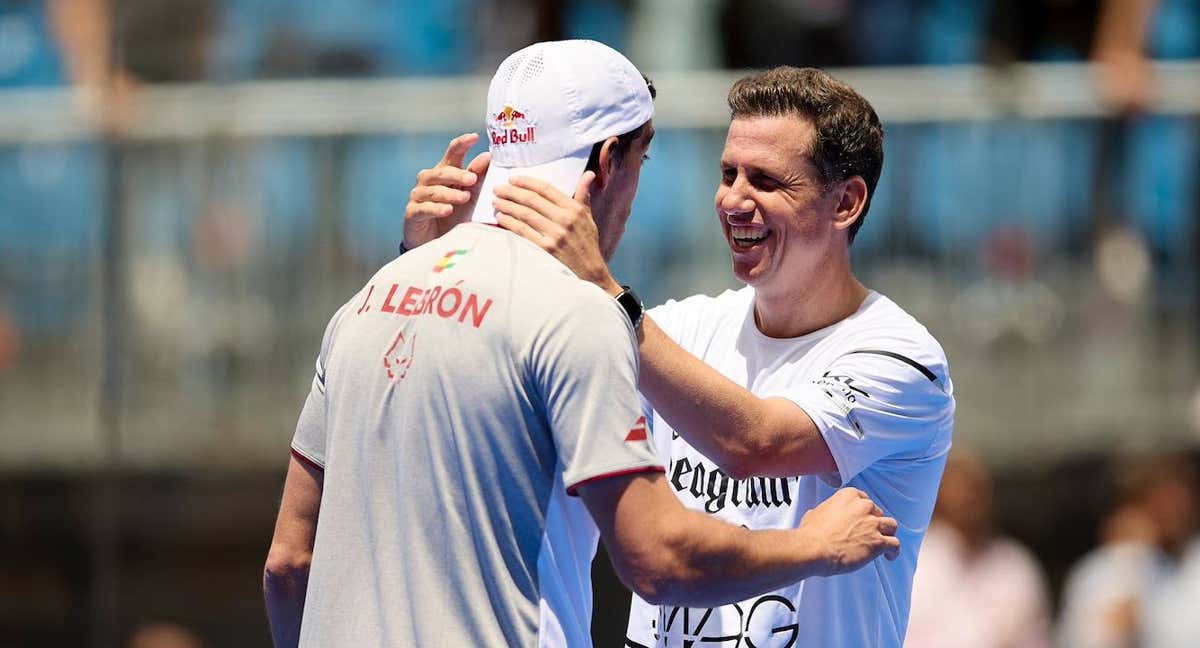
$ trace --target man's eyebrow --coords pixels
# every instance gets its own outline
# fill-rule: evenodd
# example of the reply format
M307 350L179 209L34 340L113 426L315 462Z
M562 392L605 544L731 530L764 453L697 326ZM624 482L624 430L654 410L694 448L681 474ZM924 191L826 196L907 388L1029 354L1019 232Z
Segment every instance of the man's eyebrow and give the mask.
M719 160L719 165L721 169L730 168L735 168L739 166L746 168L748 172L758 174L765 174L767 173L760 167L752 163L743 162L740 164L734 163L723 158Z

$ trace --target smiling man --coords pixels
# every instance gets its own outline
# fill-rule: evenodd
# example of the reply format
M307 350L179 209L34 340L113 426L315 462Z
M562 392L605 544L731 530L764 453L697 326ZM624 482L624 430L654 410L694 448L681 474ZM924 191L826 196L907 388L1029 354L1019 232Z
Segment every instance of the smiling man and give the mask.
M770 646L901 647L905 635L918 548L928 525L951 440L955 404L947 360L939 344L921 324L886 297L862 285L851 270L850 245L864 221L883 163L883 130L874 109L856 91L819 70L782 67L738 81L728 95L732 118L721 160L714 210L731 253L733 273L748 286L713 297L698 295L650 309L638 327L640 364L639 388L652 408L645 413L654 447L667 466L667 481L684 506L751 529L789 528L843 486L859 487L900 523L901 558L844 576L811 579L730 605L700 608L653 604L634 595L626 642L631 648L704 644ZM610 275L585 195L572 200L546 182L517 176L495 190L499 224L534 241L584 278L616 297L630 292Z
M721 160L714 209L731 253L733 273L748 286L715 297L695 296L649 310L640 330L640 389L653 409L647 416L657 451L668 464L668 481L686 506L750 528L786 528L845 484L861 488L900 522L901 559L845 576L813 579L732 605L698 609L653 605L634 596L627 637L627 646L677 646L693 640L762 646L901 647L905 633L918 548L929 521L953 431L953 388L944 351L924 327L891 300L859 283L851 268L850 245L864 221L883 163L883 129L871 105L850 87L818 70L782 67L738 81L727 97L732 118ZM498 190L501 224L536 241L581 275L615 296L622 290L588 239L593 231L579 215L587 210L547 208L554 191L541 183L515 180L515 186Z

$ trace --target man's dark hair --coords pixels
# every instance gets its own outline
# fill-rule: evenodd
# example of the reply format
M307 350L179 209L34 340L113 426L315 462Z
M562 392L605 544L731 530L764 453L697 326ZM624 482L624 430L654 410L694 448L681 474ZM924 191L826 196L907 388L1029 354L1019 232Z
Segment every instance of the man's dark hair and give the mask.
M627 133L618 136L613 152L617 160L621 160L634 142L644 134L647 129L648 122ZM598 173L600 152L604 141L594 143L585 169ZM651 96L652 100L656 98L656 89L651 80L643 75L644 80Z
M728 99L732 119L748 117L798 116L812 123L815 135L809 155L818 171L824 190L828 190L832 184L854 176L862 177L869 191L862 213L849 230L849 240L853 241L865 218L880 175L883 161L883 129L877 114L867 100L849 86L818 69L781 66L768 71L744 78L735 83L729 92Z

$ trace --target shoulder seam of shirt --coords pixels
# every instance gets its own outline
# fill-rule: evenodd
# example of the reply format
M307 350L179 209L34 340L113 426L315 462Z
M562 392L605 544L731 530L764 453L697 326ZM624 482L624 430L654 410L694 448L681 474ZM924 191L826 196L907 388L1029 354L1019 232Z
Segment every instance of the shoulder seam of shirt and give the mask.
M929 380L936 384L940 384L938 377L934 372L922 364L904 355L891 351L875 349L859 349L847 353L844 355L861 354L871 354L889 357L902 362L917 370Z

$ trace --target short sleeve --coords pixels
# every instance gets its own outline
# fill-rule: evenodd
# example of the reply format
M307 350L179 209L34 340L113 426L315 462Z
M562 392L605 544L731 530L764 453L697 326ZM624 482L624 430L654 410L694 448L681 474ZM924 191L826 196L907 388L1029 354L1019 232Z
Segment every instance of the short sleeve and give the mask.
M823 475L822 479L836 487L847 483L874 463L893 457L911 458L924 455L937 443L948 446L953 423L954 401L944 359L923 363L909 356L890 351L864 350L849 353L834 361L820 378L783 393L770 394L788 398L800 406L813 420L825 440L838 467L838 475Z
M328 378L326 370L329 355L337 325L348 304L338 310L327 325L322 341L321 348L315 363L315 370L308 395L299 417L291 444L291 451L298 459L323 470L326 462L326 418L327 408L326 385Z
M557 315L550 315L539 333L534 337L530 354L532 374L543 400L562 472L562 481L571 495L581 483L638 472L664 470L650 447L646 420L637 391L637 370L636 339L626 317L616 302L601 294Z
M685 348L690 348L695 342L695 337L720 326L720 321L731 312L744 313L744 307L753 296L752 290L736 291L727 290L715 297L701 294L690 296L681 300L671 299L662 304L647 310L647 315L671 339Z

